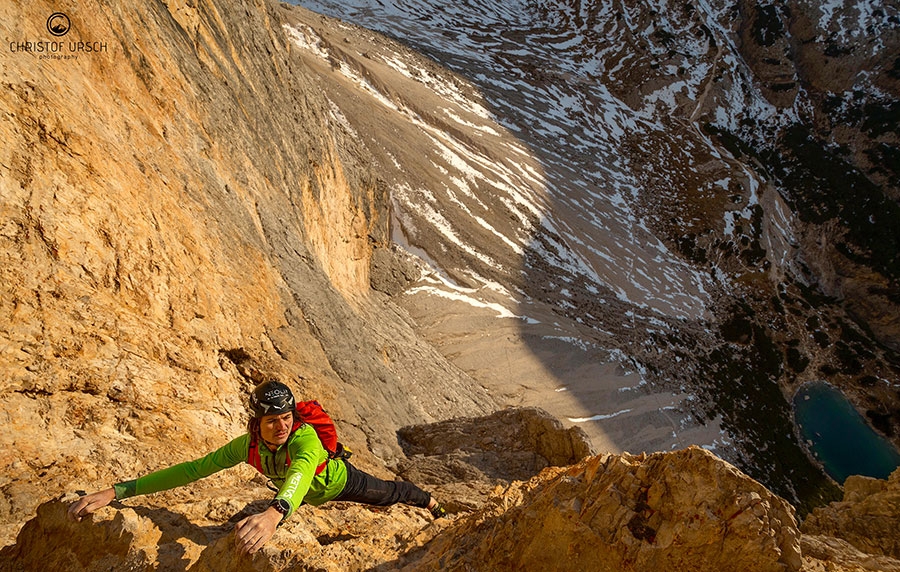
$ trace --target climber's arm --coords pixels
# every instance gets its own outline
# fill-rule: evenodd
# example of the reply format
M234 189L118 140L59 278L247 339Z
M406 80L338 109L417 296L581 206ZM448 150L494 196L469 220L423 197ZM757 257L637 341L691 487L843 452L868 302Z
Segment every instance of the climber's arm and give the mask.
M246 460L249 443L249 435L243 435L203 457L192 461L182 463L150 473L134 480L122 482L114 485L117 500L167 490L188 484L224 469L232 467Z
M128 498L137 495L148 494L178 487L208 476L220 470L234 466L246 460L249 439L248 435L243 435L203 457L189 462L182 463L150 473L137 479L118 483L114 486L83 497L69 507L68 514L70 519L79 521L85 516L109 504L112 500Z

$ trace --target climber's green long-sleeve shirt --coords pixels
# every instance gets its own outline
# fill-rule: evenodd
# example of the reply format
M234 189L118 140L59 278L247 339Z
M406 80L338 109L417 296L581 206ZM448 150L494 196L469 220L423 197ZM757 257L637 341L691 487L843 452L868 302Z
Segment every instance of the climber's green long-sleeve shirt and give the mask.
M313 505L319 505L337 497L346 485L348 469L342 461L329 459L312 425L304 424L290 436L286 443L273 452L261 443L259 447L260 459L265 475L280 489L276 497L286 500L291 506L288 516L303 502ZM117 500L166 490L190 483L248 460L250 434L245 434L201 458L156 471L136 479L114 485ZM314 470L328 458L327 467L317 476ZM286 467L286 457L289 452L291 464Z

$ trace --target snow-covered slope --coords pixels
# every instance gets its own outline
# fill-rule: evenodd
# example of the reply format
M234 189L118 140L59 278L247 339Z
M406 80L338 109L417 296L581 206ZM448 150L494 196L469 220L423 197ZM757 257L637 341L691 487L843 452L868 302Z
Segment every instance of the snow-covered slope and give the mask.
M896 327L871 320L876 305L890 304L897 281L895 256L865 256L867 238L853 230L843 208L813 222L803 207L816 199L790 177L810 170L817 159L844 161L833 149L852 143L846 171L882 193L865 205L879 240L900 245L894 221L897 166L866 171L875 152L896 153L896 126L866 131L864 119L842 129L821 129L822 122L870 105L896 116L896 65L883 54L897 45L898 10L875 3L744 2L692 1L563 2L307 1L302 6L348 21L343 42L338 31L299 24L291 30L297 47L345 79L329 93L336 117L378 157L395 206L394 240L424 263L425 273L405 294L408 307L443 352L487 384L513 375L525 389L509 394L510 401L543 403L548 383L574 398L546 403L560 417L582 425L606 447L651 450L700 443L739 463L778 492L797 498L817 494L819 480L796 441L785 396L801 382L830 375L844 385L864 377L882 379L889 393L882 426L896 428L896 372L891 373ZM861 366L847 370L828 346L850 333L864 341L846 344ZM847 318L846 290L860 291L871 285L889 292L849 309L863 328ZM372 36L367 47L351 23L389 35L440 64ZM800 127L819 156L791 146ZM818 60L853 51L829 70ZM861 268L874 268L876 276L860 280ZM850 264L842 257L845 249L859 255ZM843 92L830 91L836 81L845 84Z
M537 167L497 172L493 177L481 174L484 165L496 163L496 158L479 157L477 149L447 148L448 161L459 170L451 185L426 191L441 194L442 228L448 248L465 252L492 267L497 250L510 249L519 258L527 251L552 266L563 275L608 288L612 297L671 316L697 319L707 306L706 278L686 266L646 229L635 212L640 184L639 171L622 148L627 143L664 128L656 119L674 99L678 86L666 86L647 95L641 109L633 110L608 84L618 83L617 71L632 67L621 39L601 41L605 34L589 25L572 26L570 13L538 14L529 3L449 3L439 9L427 3L398 3L378 10L363 3L306 4L316 10L333 13L370 28L388 33L432 55L440 54L440 62L473 81L486 96L479 115L497 122L517 141L509 157L528 157ZM480 243L465 239L453 226L462 218L446 213L447 208L467 206L466 217L474 219L492 236ZM481 195L499 193L500 207L515 219L515 225L505 229L492 226L499 212L489 213ZM430 203L425 189L412 189L400 194L399 203L408 207ZM696 68L683 83L686 90L701 88L704 74ZM463 128L470 124L446 110L432 109L432 113ZM438 261L445 271L460 280L466 264L454 265ZM687 48L701 54L709 50L707 38L700 38ZM414 218L415 207L402 210ZM484 128L482 142L493 129Z

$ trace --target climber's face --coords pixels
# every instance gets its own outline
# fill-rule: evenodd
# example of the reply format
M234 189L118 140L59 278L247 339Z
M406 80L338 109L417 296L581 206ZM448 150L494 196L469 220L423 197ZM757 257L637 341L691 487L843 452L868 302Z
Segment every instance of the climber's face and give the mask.
M267 445L277 447L284 444L288 439L293 422L293 416L292 411L280 414L270 415L263 416L260 420L260 436Z

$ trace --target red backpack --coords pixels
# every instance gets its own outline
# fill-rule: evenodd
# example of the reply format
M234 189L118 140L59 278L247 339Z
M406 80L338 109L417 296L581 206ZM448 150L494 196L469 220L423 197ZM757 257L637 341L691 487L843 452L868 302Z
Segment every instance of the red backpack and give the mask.
M304 424L312 425L317 434L330 459L338 458L343 459L349 458L353 453L338 441L337 432L333 421L320 404L314 400L309 401L300 401L296 403L296 409L299 419L294 422L291 431L291 435ZM251 433L251 439L248 451L247 463L257 469L260 473L264 473L261 463L261 457L259 451L259 440L257 434ZM328 459L316 468L315 475L319 474L327 467ZM291 462L289 451L286 456L285 467L289 466Z

